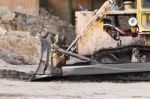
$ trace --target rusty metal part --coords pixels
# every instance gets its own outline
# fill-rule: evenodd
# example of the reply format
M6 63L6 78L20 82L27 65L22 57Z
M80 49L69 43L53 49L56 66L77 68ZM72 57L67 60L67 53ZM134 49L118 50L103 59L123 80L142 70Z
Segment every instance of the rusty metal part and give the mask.
M54 67L61 67L61 66L66 64L66 60L65 55L62 54L64 53L60 53L55 51L56 52L52 52L52 56L51 59L52 57L51 61L51 65Z
M69 55L84 61L95 63L98 63L96 61L92 60L91 59L84 56L81 56L81 55L70 52L57 47L53 46L53 48L59 52Z
M124 4L124 10L128 10L133 9L132 5L133 7L133 3L132 0L126 0L128 1L124 1L123 6Z

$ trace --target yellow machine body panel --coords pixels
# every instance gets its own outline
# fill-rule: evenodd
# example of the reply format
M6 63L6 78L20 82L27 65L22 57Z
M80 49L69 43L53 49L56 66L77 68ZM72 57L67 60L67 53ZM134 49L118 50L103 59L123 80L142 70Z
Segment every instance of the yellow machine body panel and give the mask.
M137 17L139 30L140 34L150 34L150 0L137 0Z
M98 27L99 26L102 30L104 27L104 22L103 21L99 21Z

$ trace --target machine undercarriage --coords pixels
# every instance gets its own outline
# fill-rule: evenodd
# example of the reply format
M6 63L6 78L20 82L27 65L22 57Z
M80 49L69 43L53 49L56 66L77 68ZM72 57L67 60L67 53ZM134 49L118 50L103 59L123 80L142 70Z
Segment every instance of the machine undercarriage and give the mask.
M150 53L149 55L150 50L150 46L144 46L136 45L133 45L129 46L121 47L113 49L109 49L101 50L97 52L94 54L94 58L100 63L104 63L108 64L111 63L109 64L113 63L120 64L126 63L141 62L150 62Z

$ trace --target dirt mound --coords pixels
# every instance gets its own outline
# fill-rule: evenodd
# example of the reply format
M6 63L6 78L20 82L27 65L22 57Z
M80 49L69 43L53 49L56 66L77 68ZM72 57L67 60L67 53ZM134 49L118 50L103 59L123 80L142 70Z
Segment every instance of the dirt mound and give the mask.
M25 64L37 64L39 60L40 54L40 40L30 35L30 33L26 32L18 31L14 31L12 32L8 32L6 35L0 36L0 59L2 59L6 61L7 63L12 64L18 65Z
M40 45L39 40L40 42L40 40L30 35L33 35L37 33L37 32L43 34L41 33L52 32L57 34L61 37L65 35L66 36L66 40L65 42L66 46L69 46L70 44L74 39L76 35L75 36L74 26L73 26L65 21L60 19L60 18L51 14L47 11L46 10L41 8L39 16L33 16L15 12L15 16L12 20L12 17L9 15L14 15L14 13L12 14L8 13L8 14L11 18L11 20L4 20L1 18L0 22L0 26L2 29L1 28L0 33L4 35L0 36L0 59L2 59L6 61L8 63L17 65L24 64L36 64L38 63L37 60L40 61L38 60L40 53L39 54ZM1 30L3 30L3 34L1 31ZM6 34L5 32L4 30L6 30ZM6 15L4 16L7 16L7 12Z
M0 78L11 79L19 80L23 80L27 81L31 76L31 74L23 72L21 72L14 70L0 70Z
M41 8L40 11L40 12L39 16L33 16L20 13L14 13L16 14L14 19L9 21L2 21L0 24L0 26L4 27L6 30L21 31L26 31L31 33L32 34L36 33L36 32L40 33L47 32L52 32L60 35L61 36L65 35L67 39L66 42L67 45L69 45L75 37L76 35L75 31L74 26L70 24L63 20L62 20L58 17L51 14L47 11L46 10Z

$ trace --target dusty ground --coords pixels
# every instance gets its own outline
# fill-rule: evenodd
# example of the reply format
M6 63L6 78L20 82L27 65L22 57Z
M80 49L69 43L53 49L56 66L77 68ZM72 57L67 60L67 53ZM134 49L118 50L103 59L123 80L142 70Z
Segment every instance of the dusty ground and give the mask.
M41 81L32 82L20 81L22 79L27 79L25 78L29 76L28 75L22 76L20 77L22 71L23 72L30 73L31 71L35 71L36 67L37 66L26 65L28 66L23 65L17 66L13 65L9 65L0 61L1 62L0 69L0 99L149 99L150 97L150 80L147 82L142 81L138 82L133 82L118 80L113 80L113 76L109 75L94 76L70 77L57 78L51 79L47 79L41 82ZM12 71L10 74L8 70L16 70L20 72L19 74ZM18 79L15 79L19 77L19 81Z
M149 99L150 97L150 83L148 82L144 82L124 83L120 83L114 82L116 83L108 82L92 82L90 81L86 82L78 81L80 82L64 81L59 81L39 82L28 82L20 81L8 80L0 79L0 99Z

